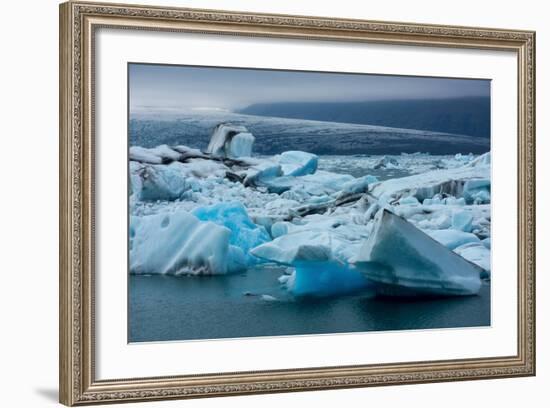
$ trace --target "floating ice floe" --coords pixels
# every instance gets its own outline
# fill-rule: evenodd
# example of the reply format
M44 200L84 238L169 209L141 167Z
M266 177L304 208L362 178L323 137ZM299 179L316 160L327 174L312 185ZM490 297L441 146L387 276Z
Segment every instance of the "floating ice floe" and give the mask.
M314 228L300 231L289 233L257 247L251 251L253 255L275 263L294 266L294 272L290 275L283 275L279 281L295 296L303 296L320 297L341 295L361 291L371 286L367 279L352 265L347 262L357 251L360 245L359 241L353 242L341 231L324 231L307 225L302 228Z
M307 297L327 297L361 292L373 287L373 284L356 269L352 266L333 260L331 261L298 261L295 265L295 270L291 276L283 275L283 284L289 292L296 296Z
M472 194L477 193L478 189L490 187L490 165L482 161L476 162L477 159L464 166L453 168L429 171L425 173L394 179L387 180L374 185L370 191L373 196L385 202L390 202L406 196L413 196L422 202L427 199L433 199L437 194L461 198L466 191L465 199L467 203L472 203L475 198ZM490 197L483 196L490 201ZM478 203L483 203L488 201L481 201Z
M444 246L451 250L452 250L462 245L470 243L477 243L481 241L475 234L467 232L451 229L445 229L443 230L438 230L426 231L428 235Z
M292 265L297 261L328 261L333 257L333 253L338 252L340 241L336 239L331 232L320 232L317 230L307 230L290 234L285 234L269 242L263 244L252 249L251 253L255 256L270 261L286 265Z
M373 232L363 245L354 261L358 268L370 280L376 283L376 290L380 293L397 296L422 295L473 295L479 292L481 285L480 275L484 272L482 268L466 260L433 239L402 218L397 216L386 210L380 210L376 217Z
M154 215L130 218L130 272L136 274L169 274L173 275L190 274L223 274L240 270L246 268L245 254L241 249L230 244L231 232L228 228L222 227L211 222L202 222L196 217L184 211L175 213Z
M483 268L484 272L480 273L482 278L487 278L490 276L491 264L490 253L490 249L486 248L484 244L479 242L474 242L462 245L454 249L454 252L458 254L469 261Z
M302 176L315 173L318 165L318 156L310 153L299 151L287 151L279 154L278 160L282 167L283 173L284 175L293 176Z
M135 162L130 162L130 185L131 193L138 199L142 201L173 200L181 198L184 193L192 187L181 174L181 164L176 162L166 165L157 165L143 164Z
M251 156L253 144L255 140L254 136L242 125L236 125L228 123L221 123L215 127L208 146L205 152L216 157L223 157L232 158L247 157Z

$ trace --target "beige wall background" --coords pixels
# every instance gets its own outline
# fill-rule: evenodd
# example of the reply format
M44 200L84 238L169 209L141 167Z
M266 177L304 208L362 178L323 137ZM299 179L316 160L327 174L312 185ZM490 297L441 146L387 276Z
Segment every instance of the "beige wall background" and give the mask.
M55 406L57 399L57 294L57 254L58 88L58 31L57 0L29 0L3 3L2 10L0 57L0 312L1 316L0 343L1 405L5 407L38 407ZM252 0L157 0L145 1L133 0L138 3L262 12L297 14L428 23L528 29L537 31L537 81L538 267L537 286L538 376L534 378L496 380L299 393L136 404L125 406L162 407L277 407L281 406L426 407L546 406L550 379L550 330L545 311L550 309L549 246L550 217L545 209L550 197L545 175L550 173L549 145L550 129L550 91L548 73L550 69L550 25L545 2L530 0L519 2L466 0L451 2L420 0L365 1L343 0L328 2L301 0L256 1Z

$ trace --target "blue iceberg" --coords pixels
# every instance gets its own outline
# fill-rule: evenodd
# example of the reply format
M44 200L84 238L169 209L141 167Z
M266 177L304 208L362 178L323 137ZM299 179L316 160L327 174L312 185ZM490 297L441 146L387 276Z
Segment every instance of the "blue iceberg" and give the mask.
M264 227L256 225L250 218L243 204L239 202L230 202L226 203L220 203L213 205L204 207L200 207L193 210L193 215L202 221L208 221L226 228L230 231L229 243L234 246L241 249L248 264L253 264L259 262L259 259L249 253L251 249L267 242L271 240L270 236Z

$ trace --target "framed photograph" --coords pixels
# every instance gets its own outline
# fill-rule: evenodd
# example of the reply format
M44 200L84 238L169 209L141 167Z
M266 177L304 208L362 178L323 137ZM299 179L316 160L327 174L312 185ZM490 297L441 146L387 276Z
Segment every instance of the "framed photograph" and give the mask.
M60 5L60 402L73 405L524 376L535 375L535 32L524 31L141 6L70 2Z

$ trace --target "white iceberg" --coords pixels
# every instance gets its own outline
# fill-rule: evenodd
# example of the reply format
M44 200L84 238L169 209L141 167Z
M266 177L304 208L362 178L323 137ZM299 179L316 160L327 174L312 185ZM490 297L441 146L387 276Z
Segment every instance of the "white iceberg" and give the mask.
M372 186L370 193L375 197L385 202L390 202L406 196L414 196L421 202L427 199L431 199L438 195L452 196L456 198L462 198L466 182L476 183L476 180L485 183L490 180L490 165L481 165L475 166L468 165L456 168L428 171L428 172L400 178L386 180ZM472 187L467 186L466 191Z
M311 231L304 231L282 235L270 242L265 243L252 249L251 253L255 256L263 259L281 264L291 265L298 261L327 261L333 257L333 253L337 249L332 247L335 243L331 232L321 232L315 230Z
M480 274L484 271L480 267L468 261L440 244L410 223L386 210L381 210L376 216L373 232L361 248L355 260L356 264L368 279L376 283L378 292L390 295L470 295L477 294L481 287Z
M174 200L182 197L185 192L191 188L191 185L187 182L186 178L182 173L182 164L177 162L166 165L155 165L130 162L130 189L132 194L138 199L142 201Z
M470 211L459 210L452 213L452 228L458 230L466 232L471 232L472 230L473 217Z
M316 172L318 164L318 158L315 154L299 151L285 151L279 155L279 163L281 164L284 175L293 176L303 176L309 174L313 174Z
M226 123L221 123L215 127L208 146L205 152L216 157L223 157L232 158L247 157L251 156L253 144L255 140L254 136L243 126Z
M341 191L340 195L347 195L367 192L370 185L378 182L378 180L375 176L367 175L344 183L341 187Z
M176 213L151 215L140 217L130 217L130 272L136 274L169 274L173 275L190 274L223 274L240 270L246 267L243 253L240 249L230 245L231 231L227 228L219 226L211 222L202 222L194 216L184 211L180 211Z
M460 246L454 249L454 252L458 254L469 261L479 266L484 270L481 274L481 278L488 278L490 273L491 267L491 254L490 250L482 243L468 243Z
M434 230L426 231L427 234L440 243L449 249L452 250L462 245L469 243L476 243L480 242L479 238L475 234L467 232L451 229L447 229L445 230Z

